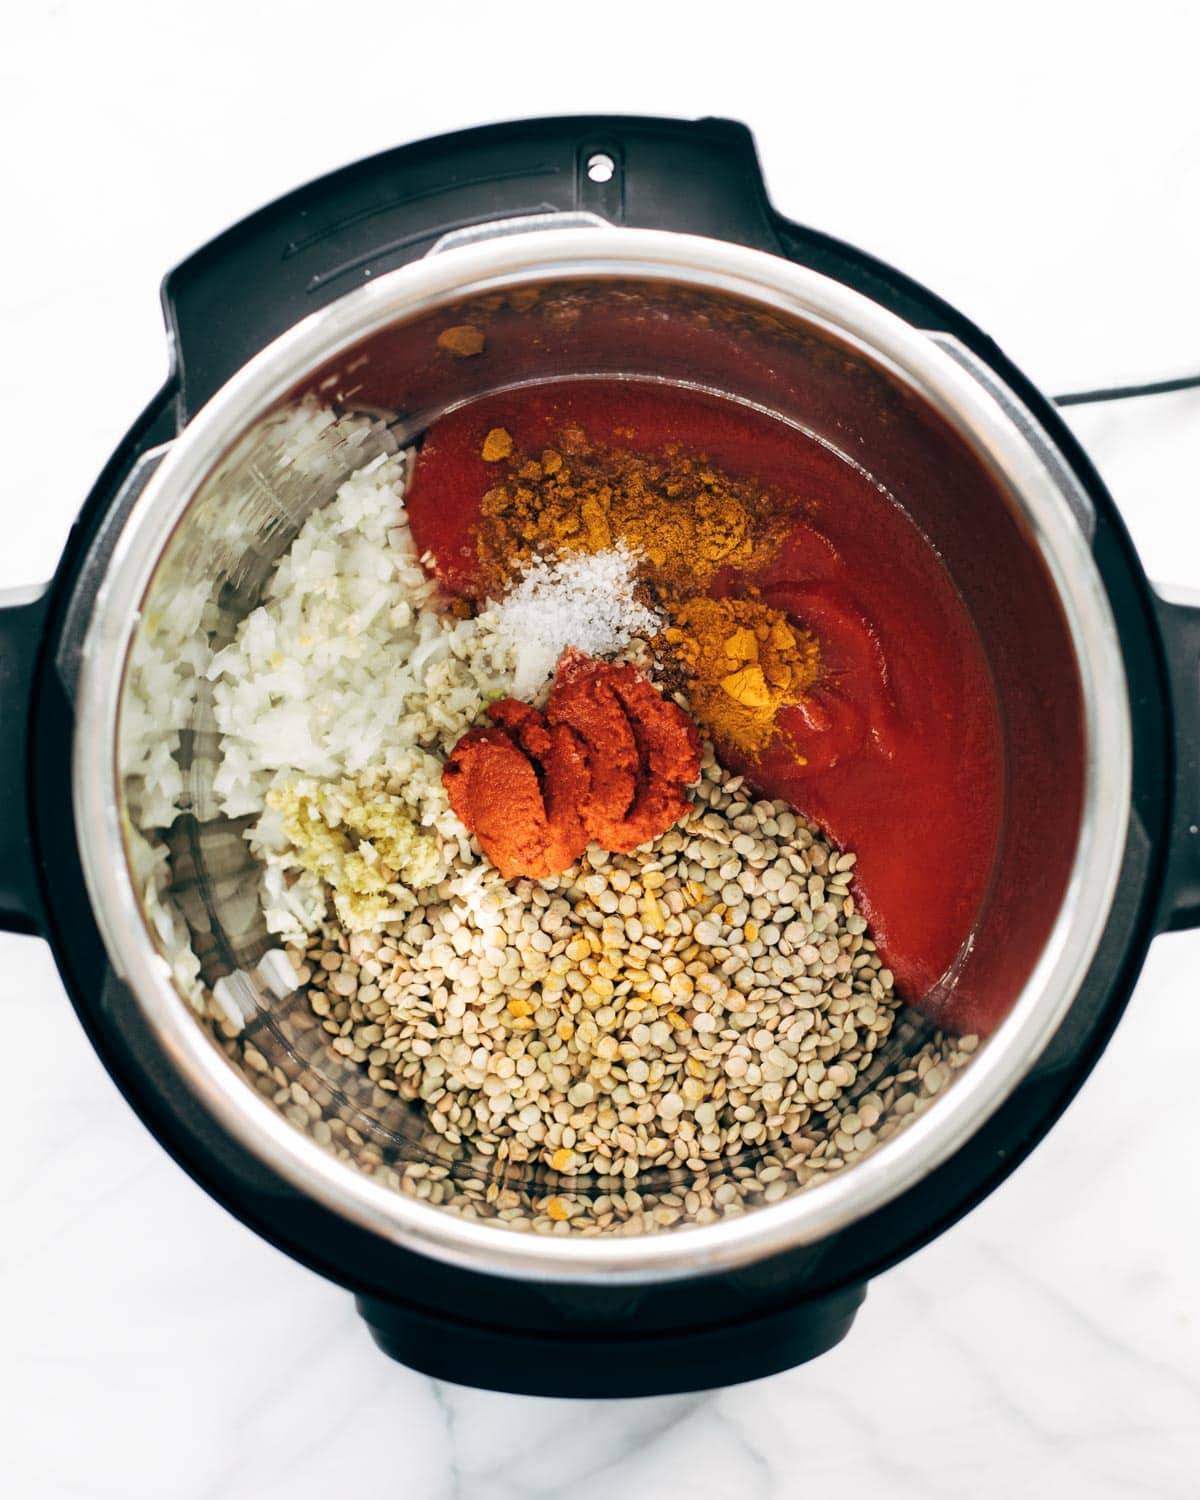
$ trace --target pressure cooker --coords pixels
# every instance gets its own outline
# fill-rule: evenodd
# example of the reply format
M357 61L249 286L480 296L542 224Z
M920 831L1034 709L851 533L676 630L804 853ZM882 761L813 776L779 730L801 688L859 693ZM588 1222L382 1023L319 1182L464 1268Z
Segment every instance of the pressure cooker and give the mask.
M3 600L0 630L0 922L49 941L82 1027L130 1104L177 1162L228 1210L281 1250L349 1290L385 1353L435 1377L508 1391L579 1396L644 1394L718 1386L771 1373L821 1354L848 1333L870 1279L944 1231L1011 1173L1061 1114L1105 1047L1156 934L1200 923L1200 609L1151 589L1109 493L1053 405L980 330L934 294L863 252L784 218L769 202L750 133L732 121L589 117L501 124L394 149L310 183L225 231L165 277L162 293L172 364L166 382L113 454L78 516L52 583ZM432 1143L414 1108L371 1089L349 1063L317 1045L302 996L273 963L244 832L211 795L218 753L204 663L231 638L305 518L359 465L414 441L441 412L509 385L584 375L682 382L780 415L857 462L902 503L939 553L976 624L996 687L1005 751L1004 818L989 889L953 981L988 994L1000 1022L928 1106L839 1173L743 1211L653 1234L523 1234L410 1189L421 1163L477 1176L487 1168ZM371 420L361 441L330 441L313 465L291 465L279 436L297 402L317 394ZM183 790L176 816L155 819L131 792L128 723L151 704L162 761ZM148 671L148 633L185 591L197 606L173 665L194 688L177 698ZM484 311L495 329L480 359L436 358L434 331ZM522 288L574 288L596 316L547 324ZM879 1065L900 1073L925 1035L917 1018L891 1034Z

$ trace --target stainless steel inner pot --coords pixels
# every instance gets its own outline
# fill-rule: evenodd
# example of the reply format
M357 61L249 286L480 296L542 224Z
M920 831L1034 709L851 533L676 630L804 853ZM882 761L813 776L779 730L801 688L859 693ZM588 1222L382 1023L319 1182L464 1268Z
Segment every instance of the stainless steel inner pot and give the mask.
M961 1146L1029 1072L1070 1003L1094 953L1111 904L1130 810L1130 711L1114 623L1089 547L1090 505L1028 413L953 341L920 332L843 285L779 258L708 238L570 223L466 237L345 296L291 329L232 378L173 442L125 520L83 646L72 788L90 897L112 961L186 1085L227 1131L292 1184L347 1219L406 1247L470 1269L547 1280L675 1279L740 1265L822 1239L892 1200ZM357 466L406 442L440 413L475 396L527 381L610 374L695 385L765 409L837 447L896 497L939 550L975 620L995 677L1006 744L1006 815L989 893L946 984L999 997L1006 1017L936 1097L925 1098L868 1153L777 1201L662 1233L518 1234L487 1215L487 1160L454 1153L413 1114L326 1047L301 994L290 994L273 967L242 827L219 816L211 789L218 748L203 673L209 655L229 640L304 518ZM290 412L306 393L376 418L354 441L334 423L300 460L284 461ZM930 1023L907 1012L857 1092L897 1073L930 1036ZM456 360L436 345L439 330L466 321L487 330L483 354ZM153 806L146 779L151 769L178 781L177 817ZM480 1189L466 1210L437 1202L466 1181ZM531 1196L551 1191L538 1176L506 1185ZM147 714L158 738L147 756Z

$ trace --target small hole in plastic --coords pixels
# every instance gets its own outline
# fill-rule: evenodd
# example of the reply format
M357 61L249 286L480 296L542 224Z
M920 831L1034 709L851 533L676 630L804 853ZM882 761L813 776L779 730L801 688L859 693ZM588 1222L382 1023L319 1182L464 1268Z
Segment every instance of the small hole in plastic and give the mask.
M609 182L615 174L615 162L611 156L603 152L597 152L589 156L586 165L587 175L590 181L603 184Z

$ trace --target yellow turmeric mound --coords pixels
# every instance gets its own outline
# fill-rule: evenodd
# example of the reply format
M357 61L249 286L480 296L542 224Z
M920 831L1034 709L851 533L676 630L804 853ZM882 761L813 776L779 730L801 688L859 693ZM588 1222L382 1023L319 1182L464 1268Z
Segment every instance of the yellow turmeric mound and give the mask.
M667 630L666 638L689 681L689 699L694 716L717 741L746 752L759 751L774 737L779 708L796 703L816 678L819 661L817 641L811 633L791 623L783 613L755 600L696 597L686 600L675 612L675 625Z

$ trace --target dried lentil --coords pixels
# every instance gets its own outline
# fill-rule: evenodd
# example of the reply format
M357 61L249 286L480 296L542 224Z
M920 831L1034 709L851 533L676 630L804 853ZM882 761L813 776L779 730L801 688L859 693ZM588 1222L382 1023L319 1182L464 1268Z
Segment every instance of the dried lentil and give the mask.
M370 1080L422 1105L433 1128L448 1140L576 1176L612 1172L635 1178L669 1158L708 1171L753 1145L770 1150L834 1108L888 1035L898 1002L850 896L834 901L820 875L840 859L816 830L776 802L758 801L745 813L740 778L727 776L707 747L696 806L685 822L633 856L590 851L576 867L538 886L523 880L508 887L493 870L482 868L475 901L436 896L379 935L330 935L304 956L313 974L309 1003L318 1017L346 998L350 941L359 963L374 966L370 1023L333 1038L334 1050L364 1065ZM732 898L744 890L781 890L787 869L808 882L809 903L786 924L750 922ZM664 903L660 935L650 935L636 916L651 892ZM872 1025L847 1026L846 1013L870 1005ZM380 1021L387 1026L389 1048L366 1055L382 1036ZM937 1074L921 1086L926 1098L940 1087ZM807 1069L797 1061L802 1052L818 1055Z

